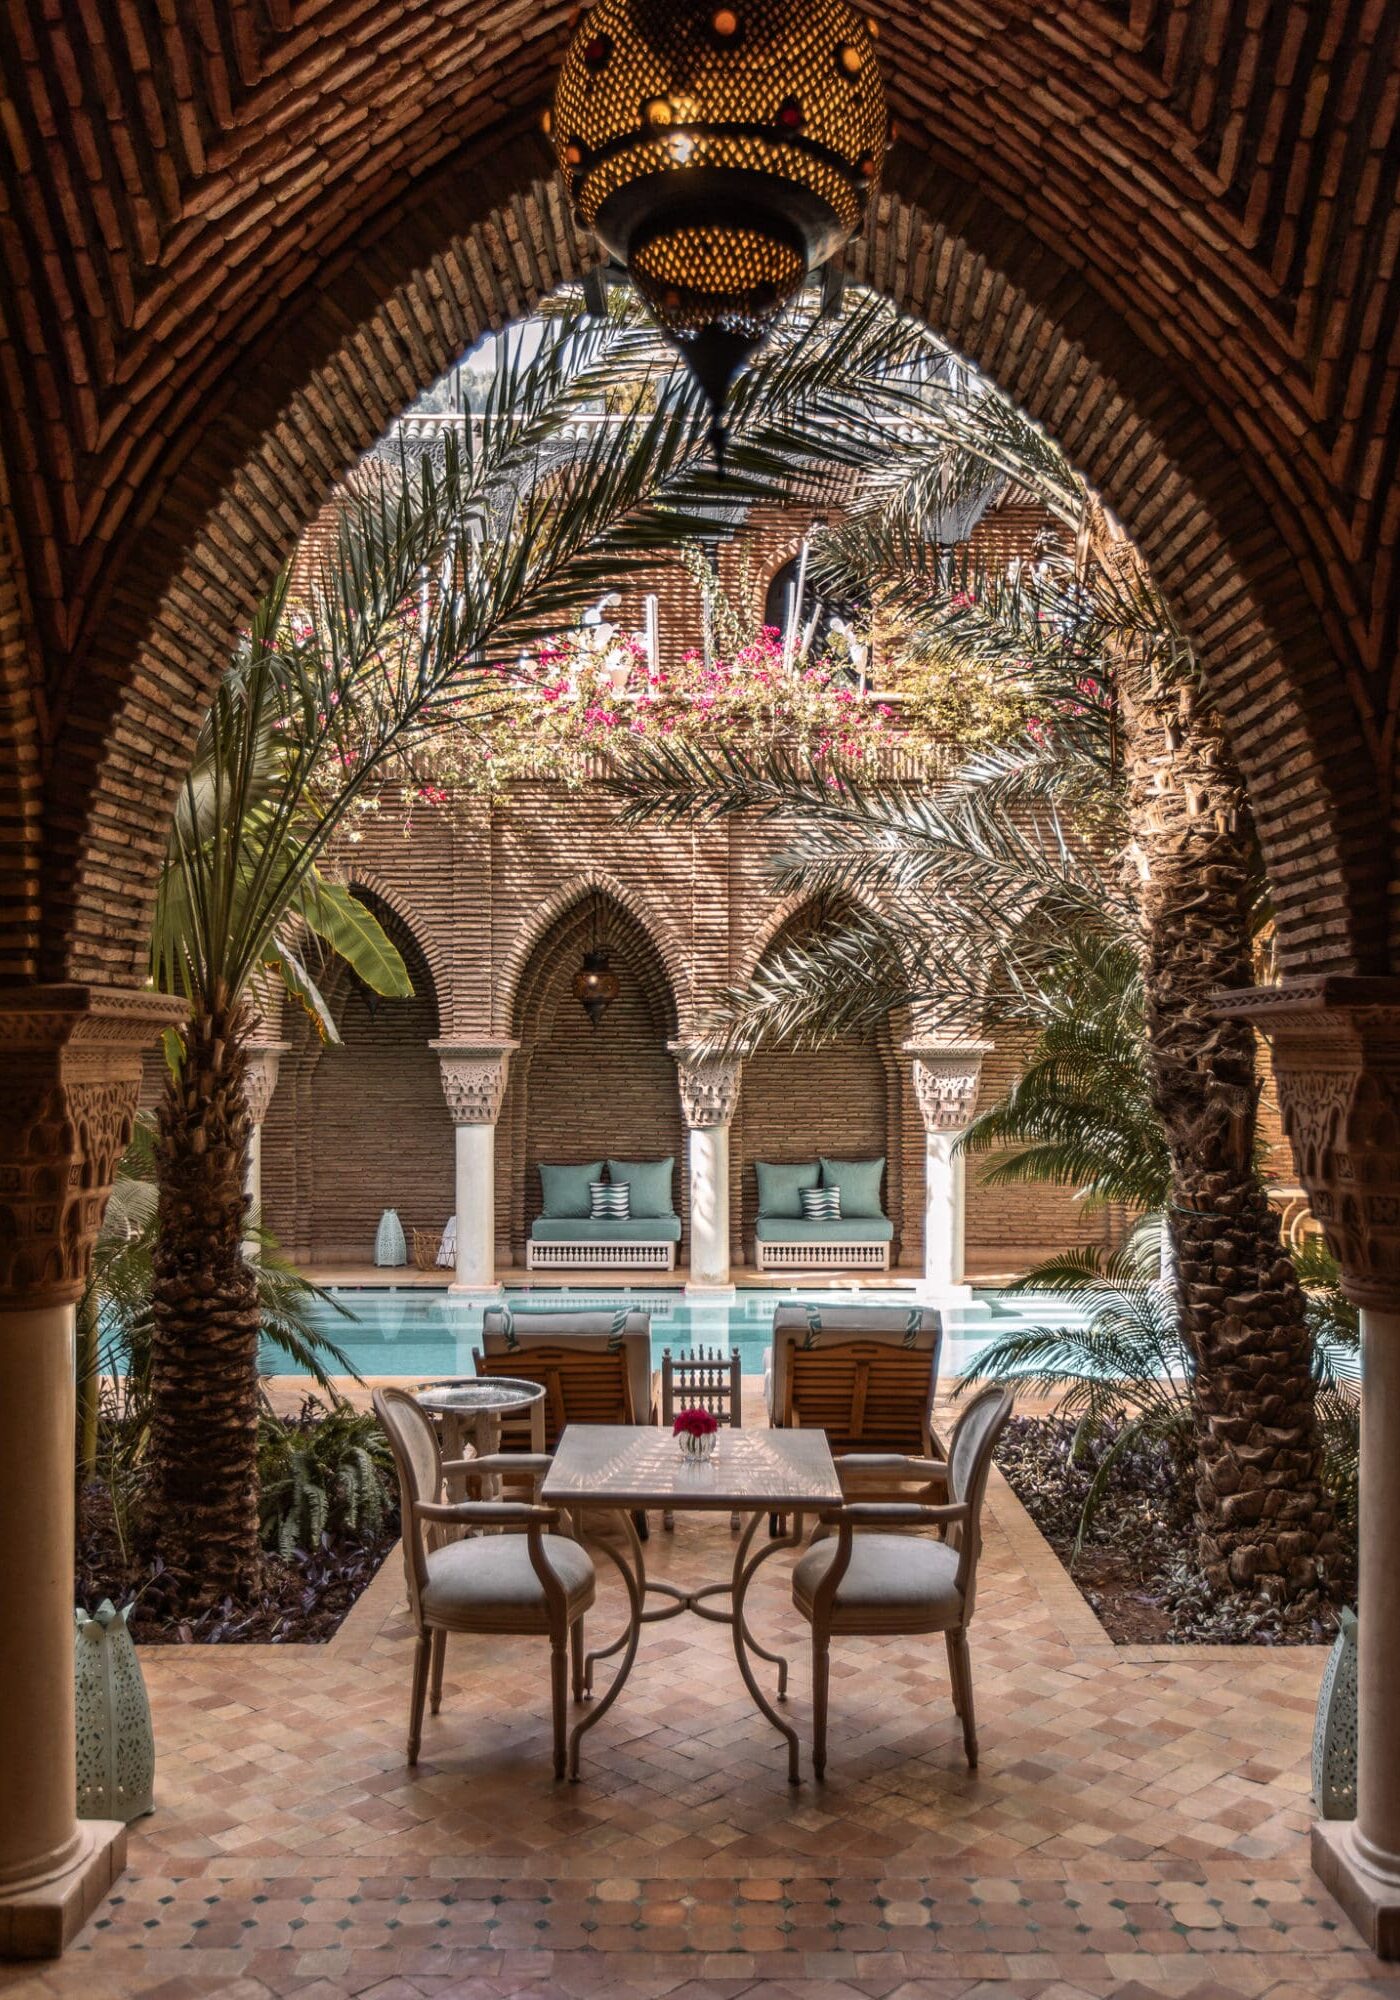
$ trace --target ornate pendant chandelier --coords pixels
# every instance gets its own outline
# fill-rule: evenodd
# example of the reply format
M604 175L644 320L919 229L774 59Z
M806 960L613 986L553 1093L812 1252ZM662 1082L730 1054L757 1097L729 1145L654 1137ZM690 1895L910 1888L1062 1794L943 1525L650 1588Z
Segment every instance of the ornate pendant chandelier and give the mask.
M722 446L724 404L729 385L808 277L859 229L880 176L888 134L884 92L874 53L875 26L841 0L597 0L574 32L558 80L553 111L545 117L575 216L623 266L710 400L717 452Z

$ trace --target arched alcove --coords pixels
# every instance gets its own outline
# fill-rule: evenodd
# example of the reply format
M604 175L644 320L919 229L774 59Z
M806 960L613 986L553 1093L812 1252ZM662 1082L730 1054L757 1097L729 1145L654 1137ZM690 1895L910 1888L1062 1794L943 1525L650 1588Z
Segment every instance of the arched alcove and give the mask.
M438 998L427 956L401 916L371 890L356 888L404 957L414 990L411 999L390 999L371 993L340 960L328 968L321 986L340 1036L339 1045L325 1042L305 1012L287 1010L286 1052L262 1131L263 1214L290 1254L318 1265L372 1262L377 1223L384 1208L396 1208L410 1242L414 1227L439 1232L454 1209L453 1129L442 1090L438 1058L430 1045L439 1032Z
M901 1073L897 1033L887 1021L868 1033L846 1035L815 1049L762 1048L745 1059L741 1095L731 1141L731 1238L736 1261L748 1261L757 1209L756 1161L801 1162L825 1156L848 1159L885 1158L883 1204L895 1227L891 1265L921 1255L919 1167L923 1144L906 1075ZM839 918L839 909L807 901L783 916L757 957L759 966Z
M638 917L614 896L589 890L551 919L535 939L516 982L511 1034L518 1041L498 1129L497 1180L498 1249L501 1262L522 1262L530 1224L541 1211L539 1161L580 1163L604 1158L675 1159L674 1198L686 1229L684 1134L675 1064L667 1046L677 1033L677 1001L660 949ZM585 953L602 944L621 989L595 1028L571 989ZM679 1258L688 1255L688 1234L683 1234Z

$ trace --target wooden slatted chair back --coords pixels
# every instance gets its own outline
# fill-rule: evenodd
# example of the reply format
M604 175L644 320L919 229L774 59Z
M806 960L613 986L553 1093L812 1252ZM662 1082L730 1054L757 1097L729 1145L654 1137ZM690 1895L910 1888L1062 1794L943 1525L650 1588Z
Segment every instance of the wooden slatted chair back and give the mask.
M545 1448L552 1453L561 1433L568 1423L599 1424L629 1424L636 1423L627 1356L623 1348L609 1349L564 1342L556 1344L528 1341L506 1354L473 1354L477 1376L502 1376L541 1383L545 1389Z
M929 1350L906 1349L875 1341L853 1341L809 1346L794 1345L789 1351L783 1423L824 1430L833 1453L880 1450L926 1455L930 1448L929 1415L932 1401L935 1354Z

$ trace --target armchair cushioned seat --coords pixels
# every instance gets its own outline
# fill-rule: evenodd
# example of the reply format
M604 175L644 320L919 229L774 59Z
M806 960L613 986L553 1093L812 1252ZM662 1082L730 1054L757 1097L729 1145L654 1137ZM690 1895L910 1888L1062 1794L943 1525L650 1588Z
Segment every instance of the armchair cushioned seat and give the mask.
M953 1629L961 1623L963 1600L957 1585L959 1553L945 1543L911 1535L865 1532L854 1536L849 1567L837 1586L832 1625L838 1631L847 1615L867 1630L886 1616L901 1614L926 1624L926 1629ZM809 1614L815 1592L835 1556L838 1541L833 1537L815 1542L798 1562L793 1575L794 1599Z
M548 1623L545 1591L530 1561L527 1539L520 1534L500 1534L451 1542L427 1555L427 1580L422 1599L423 1615L434 1623L450 1627L459 1610L471 1617L537 1615L543 1630ZM581 1545L564 1536L545 1534L540 1543L549 1563L565 1586L570 1621L589 1608L594 1598L595 1577L593 1563Z
M866 1243L891 1241L893 1236L893 1222L883 1215L869 1218L842 1218L831 1223L760 1215L755 1219L755 1236L758 1241L790 1244L813 1243Z
M674 1214L663 1216L647 1216L622 1219L584 1217L561 1219L540 1216L531 1225L531 1239L541 1242L679 1242L681 1238L681 1220Z

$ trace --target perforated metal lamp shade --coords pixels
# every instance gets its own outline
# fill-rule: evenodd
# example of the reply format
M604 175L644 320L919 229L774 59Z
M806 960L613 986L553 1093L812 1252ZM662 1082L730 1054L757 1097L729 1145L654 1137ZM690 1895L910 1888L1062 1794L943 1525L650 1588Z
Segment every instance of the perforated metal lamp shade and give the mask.
M598 0L578 26L561 69L548 125L575 216L626 268L656 319L679 349L710 399L718 426L728 386L809 274L843 245L861 224L882 168L888 131L883 87L875 57L873 29L842 0L720 0L697 6L682 0Z

